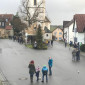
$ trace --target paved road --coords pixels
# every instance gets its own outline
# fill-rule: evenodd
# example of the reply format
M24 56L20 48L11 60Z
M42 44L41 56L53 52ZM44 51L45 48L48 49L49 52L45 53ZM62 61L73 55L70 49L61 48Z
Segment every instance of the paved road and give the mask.
M27 48L23 45L20 44L16 42L14 42L11 40L0 40L0 67L2 70L4 74L9 81L11 85L81 85L85 85L85 57L81 56L81 58L80 62L72 62L71 49L69 52L69 48L65 48L63 44L62 43L54 42L54 46L51 48L50 46L48 50L36 50ZM35 62L35 66L40 66L41 69L43 65L48 65L48 58L51 56L52 57L54 62L52 70L53 70L53 74L52 76L48 76L49 79L47 84L46 82L42 83L41 80L38 82L36 82L36 78L34 75L34 80L33 84L30 83L29 75L29 71L28 67L29 61L33 59ZM40 75L41 77L41 72Z

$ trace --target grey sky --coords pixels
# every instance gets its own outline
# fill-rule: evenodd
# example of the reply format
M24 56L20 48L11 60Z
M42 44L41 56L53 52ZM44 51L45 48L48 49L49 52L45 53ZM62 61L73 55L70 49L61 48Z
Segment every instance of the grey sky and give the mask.
M46 0L46 13L52 23L50 24L53 24L58 25L63 23L63 20L71 20L72 19L74 14L78 14L83 13L84 15L85 11L85 0ZM20 0L0 0L0 13L10 13L15 14L17 11L20 4Z

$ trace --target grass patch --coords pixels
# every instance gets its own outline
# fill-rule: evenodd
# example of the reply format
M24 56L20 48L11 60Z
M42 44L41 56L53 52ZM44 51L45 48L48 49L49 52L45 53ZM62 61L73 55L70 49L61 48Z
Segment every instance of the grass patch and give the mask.
M34 47L30 44L26 44L28 45L24 45L29 48L33 48Z

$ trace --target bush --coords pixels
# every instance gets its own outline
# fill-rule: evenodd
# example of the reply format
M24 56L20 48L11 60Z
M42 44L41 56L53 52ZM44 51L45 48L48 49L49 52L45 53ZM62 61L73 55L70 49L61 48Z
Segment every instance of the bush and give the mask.
M84 52L85 52L85 44L83 44L80 46L80 50Z
M43 44L43 48L41 49L47 49L47 46L44 42Z

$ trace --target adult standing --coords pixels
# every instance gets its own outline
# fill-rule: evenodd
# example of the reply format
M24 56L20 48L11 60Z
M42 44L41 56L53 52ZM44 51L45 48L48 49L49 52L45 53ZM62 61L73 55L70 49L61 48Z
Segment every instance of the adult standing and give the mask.
M65 48L67 45L67 40L65 38Z
M50 56L48 63L49 69L49 75L52 75L52 70L51 69L53 65L53 60Z
M77 51L75 47L72 52L72 60L75 60L76 57L76 53Z
M77 48L76 56L76 60L79 61L80 59L80 50Z
M28 67L29 69L30 79L32 83L33 81L33 76L35 72L35 67L33 59L31 62L30 60L30 63Z
M51 40L51 46L53 46L53 40Z
M47 77L48 71L48 69L45 64L42 69L42 82L44 82L44 76L46 76L46 82L48 82L48 75Z

